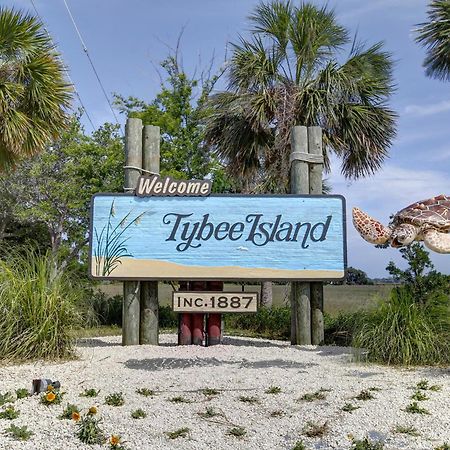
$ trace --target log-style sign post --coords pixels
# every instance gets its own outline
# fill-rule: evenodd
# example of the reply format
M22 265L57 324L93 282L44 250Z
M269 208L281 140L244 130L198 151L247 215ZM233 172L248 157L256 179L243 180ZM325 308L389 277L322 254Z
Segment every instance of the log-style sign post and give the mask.
M158 320L159 314L158 291L158 281L143 281L141 284L140 309L140 329L139 344L159 345L159 331ZM142 136L143 147L142 164L143 172L147 174L150 173L159 174L160 168L160 129L158 126L144 125Z
M292 129L291 140L291 154L290 158L291 166L290 180L291 184L291 194L322 194L322 176L323 166L322 143L322 131L320 127L311 127L297 126ZM291 292L291 344L296 345L307 345L312 344L317 345L323 342L324 338L323 313L323 286L321 282L293 282Z
M126 157L125 174L125 182L124 187L125 191L130 191L135 190L142 166L142 120L137 118L128 118L126 123L125 132L125 153ZM140 302L140 281L125 281L123 285L124 294L123 303L122 345L139 345Z

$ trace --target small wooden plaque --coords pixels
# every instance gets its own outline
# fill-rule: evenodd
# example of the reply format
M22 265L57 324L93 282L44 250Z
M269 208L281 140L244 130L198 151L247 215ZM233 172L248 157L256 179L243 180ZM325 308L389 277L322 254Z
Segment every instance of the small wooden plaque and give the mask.
M222 313L229 312L248 313L257 311L258 297L258 293L242 292L189 292L177 291L173 293L173 308L174 312L207 313Z

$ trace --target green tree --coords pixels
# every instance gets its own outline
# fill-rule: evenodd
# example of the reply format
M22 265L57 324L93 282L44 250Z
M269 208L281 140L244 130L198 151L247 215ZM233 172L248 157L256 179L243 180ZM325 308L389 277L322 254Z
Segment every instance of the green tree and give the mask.
M123 187L123 167L124 163L123 144L116 126L107 123L91 136L87 136L83 133L78 120L74 118L69 128L46 152L30 160L24 161L13 174L4 174L0 179L0 184L7 189L1 194L8 196L8 202L1 202L0 208L6 220L26 226L43 227L49 239L48 245L53 255L56 272L63 270L70 262L79 260L88 241L88 233L90 202L92 195L98 192L112 192L121 191Z
M416 41L427 49L427 54L423 64L425 67L427 76L443 80L450 80L450 2L447 0L432 0L429 5L428 14L428 21L418 25Z
M65 80L63 66L49 36L45 32L41 23L31 15L5 8L0 8L0 169L4 169L13 165L21 159L43 151L52 140L57 138L67 123L66 109L70 106L71 88Z
M372 285L373 281L367 276L366 272L363 271L352 267L348 267L346 273L346 277L344 281L336 284L362 285Z
M351 41L348 31L336 21L335 14L326 7L320 8L306 2L294 7L293 2L274 1L258 5L249 19L253 25L250 38L241 37L239 43L233 45L232 55L228 65L229 89L211 96L207 106L211 112L206 117L206 140L216 148L219 156L226 162L229 172L247 181L246 190L287 192L288 184L290 144L290 133L293 125L321 126L324 133L324 153L327 169L329 151L334 152L342 161L342 172L346 177L355 178L372 174L382 165L395 134L395 113L385 105L393 90L391 57L379 42L368 48L353 41L348 58L342 63L341 50Z
M125 98L119 95L115 95L115 103L121 111L131 117L136 117L142 119L144 124L159 126L161 131L161 175L170 175L176 178L201 179L207 176L213 176L213 189L223 191L232 189L230 181L224 173L221 166L216 159L212 157L209 147L204 143L204 128L201 122L209 112L204 108L205 102L218 77L204 74L198 79L189 77L181 67L177 55L169 55L160 65L168 78L161 84L161 91L152 102L148 103L133 97Z
M407 262L408 266L405 270L398 268L392 260L386 268L389 273L396 281L405 285L412 293L416 301L422 303L426 303L431 294L438 293L443 293L448 296L450 289L450 276L443 275L435 270L428 253L420 243L416 243L399 249L403 259Z

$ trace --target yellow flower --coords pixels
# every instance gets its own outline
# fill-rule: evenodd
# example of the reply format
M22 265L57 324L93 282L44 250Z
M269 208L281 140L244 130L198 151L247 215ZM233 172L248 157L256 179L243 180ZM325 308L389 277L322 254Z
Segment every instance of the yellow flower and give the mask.
M120 436L116 435L112 435L110 438L110 443L112 446L116 446L119 445L120 441Z
M52 385L48 385L47 387L47 391L53 391L54 389L54 387Z
M80 420L80 416L79 412L76 412L76 411L72 413L72 419L77 422L78 421Z
M97 414L97 408L95 406L91 406L93 407L90 407L88 413L89 415L93 415Z
M45 395L47 401L49 402L53 402L55 400L56 396L53 392L49 391L46 395L46 397Z

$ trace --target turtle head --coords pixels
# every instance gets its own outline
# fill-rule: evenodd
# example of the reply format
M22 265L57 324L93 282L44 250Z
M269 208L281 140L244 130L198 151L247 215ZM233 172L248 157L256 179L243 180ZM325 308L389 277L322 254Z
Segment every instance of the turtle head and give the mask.
M386 227L378 221L374 219L364 212L358 208L354 207L352 211L353 221L354 226L359 233L363 239L373 244L384 244L391 239L392 231L391 227Z
M411 244L415 239L417 235L417 228L411 224L405 223L395 227L392 233L392 237L391 246L396 248Z

